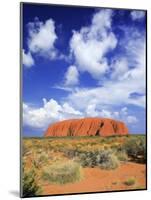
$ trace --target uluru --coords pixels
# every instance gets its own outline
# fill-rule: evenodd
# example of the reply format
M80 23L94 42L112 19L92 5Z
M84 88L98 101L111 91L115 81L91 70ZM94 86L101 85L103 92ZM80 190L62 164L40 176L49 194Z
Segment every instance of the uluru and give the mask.
M44 134L45 137L54 136L54 137L59 136L104 136L123 135L127 135L128 133L128 129L125 123L121 121L113 120L115 119L103 118L94 118L90 117L92 118L73 119L60 121L50 125Z

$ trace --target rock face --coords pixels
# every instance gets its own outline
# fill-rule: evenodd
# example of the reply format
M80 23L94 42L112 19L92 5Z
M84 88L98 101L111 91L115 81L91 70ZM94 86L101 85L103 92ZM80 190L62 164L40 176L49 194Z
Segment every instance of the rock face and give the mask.
M114 119L100 118L85 118L81 119L78 119L66 120L59 122L53 124L49 126L44 135L44 136L48 137L49 136L93 136L98 135L103 136L122 135L127 135L128 133L128 129L124 123L120 121L112 120Z

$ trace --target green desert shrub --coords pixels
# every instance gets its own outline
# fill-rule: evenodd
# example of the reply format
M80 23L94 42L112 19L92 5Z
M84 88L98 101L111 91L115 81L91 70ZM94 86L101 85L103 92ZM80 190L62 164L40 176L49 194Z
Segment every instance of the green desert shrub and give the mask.
M37 154L35 158L35 159L32 160L32 163L35 169L37 169L35 168L39 169L43 166L48 164L49 160L51 160L51 157L48 156L48 154L42 153L41 154Z
M42 177L43 179L48 181L52 183L60 184L64 184L72 182L75 182L80 180L82 176L81 166L77 163L73 161L69 161L67 162L57 162L44 169L44 171Z
M136 181L135 178L131 178L127 179L124 183L125 185L130 186L134 185Z
M79 162L80 162L80 164L84 167L92 167L99 166L100 168L107 169L116 169L114 168L118 167L119 162L117 158L111 150L100 150L102 151L97 151L86 153L81 153L78 158L75 159Z
M93 155L92 155L89 157L86 156L86 153L84 157L83 155L83 158L80 157L79 161L83 167L95 167L97 165L96 162L96 157Z
M32 168L30 171L26 172L24 170L23 175L23 197L30 197L35 196L40 194L41 190L39 186L37 185L35 177L36 177L36 173L35 172Z
M100 165L100 168L105 169L109 169L107 170L111 169L114 169L118 167L119 165L119 161L115 154L110 150L103 150L105 151L101 151L97 157L97 162L99 167Z
M84 151L80 152L79 152L78 156L74 159L82 165L80 166L87 167L93 167L97 165L96 162L96 158L97 154L94 153L96 152L92 152L88 151L90 152Z
M75 149L70 150L72 149L65 149L64 152L65 156L66 156L71 159L75 157L77 154L77 150Z
M143 162L143 164L146 160L146 144L145 137L141 137L137 136L138 137L129 138L124 145L123 148L126 152L128 155L130 157L135 160L139 162Z
M124 151L118 151L115 153L119 161L128 161L128 156L126 152Z

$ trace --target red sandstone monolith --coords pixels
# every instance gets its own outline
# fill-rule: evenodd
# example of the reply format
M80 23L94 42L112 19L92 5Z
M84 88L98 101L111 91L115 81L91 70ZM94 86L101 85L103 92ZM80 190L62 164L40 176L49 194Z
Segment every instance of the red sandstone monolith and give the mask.
M93 136L98 135L103 136L122 135L127 135L128 133L128 129L124 122L119 121L111 119L105 118L85 118L81 119L73 119L61 121L50 125L46 131L44 135L44 136L48 137L49 136Z

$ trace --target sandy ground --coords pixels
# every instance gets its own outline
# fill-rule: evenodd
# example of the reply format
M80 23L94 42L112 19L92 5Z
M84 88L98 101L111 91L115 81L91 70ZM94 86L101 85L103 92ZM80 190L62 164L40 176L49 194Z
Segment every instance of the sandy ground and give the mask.
M144 164L140 164L134 163L128 162L130 163L125 163L120 165L117 169L113 170L104 170L97 168L84 168L83 171L83 177L81 181L74 183L67 184L63 185L52 184L44 182L42 187L43 191L42 195L57 194L74 193L95 192L107 191L118 190L140 189L145 189L146 185L145 186L146 182L145 175L146 168ZM134 185L130 186L125 185L124 182L130 178L135 178L136 181Z

